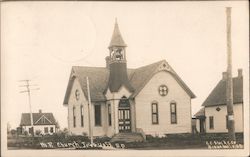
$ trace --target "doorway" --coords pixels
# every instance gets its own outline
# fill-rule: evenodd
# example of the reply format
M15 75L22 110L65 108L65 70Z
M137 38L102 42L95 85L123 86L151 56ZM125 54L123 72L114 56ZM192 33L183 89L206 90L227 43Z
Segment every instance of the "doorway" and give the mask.
M122 98L119 103L118 112L118 118L119 128L119 132L131 132L131 116L130 105L129 101L126 97L122 97Z

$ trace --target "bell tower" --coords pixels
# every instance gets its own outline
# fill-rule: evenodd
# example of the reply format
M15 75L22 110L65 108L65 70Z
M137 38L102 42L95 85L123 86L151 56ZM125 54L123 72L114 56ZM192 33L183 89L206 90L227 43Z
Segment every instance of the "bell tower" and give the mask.
M110 56L110 62L126 62L126 56L125 51L127 46L124 41L122 37L118 26L117 20L116 18L115 25L113 33L110 44L108 48L109 48Z
M109 55L108 59L106 58L110 73L109 77L109 81L108 88L109 88L111 92L118 92L118 91L122 85L124 86L131 92L133 91L133 87L130 85L127 74L127 70L126 53L126 48L127 46L124 41L121 35L118 25L117 21L116 19L114 29L110 44L109 45L108 50L109 48Z

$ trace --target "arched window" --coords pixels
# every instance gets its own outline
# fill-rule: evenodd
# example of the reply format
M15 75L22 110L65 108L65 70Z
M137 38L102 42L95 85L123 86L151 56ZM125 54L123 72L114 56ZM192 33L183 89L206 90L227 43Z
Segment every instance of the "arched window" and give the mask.
M158 113L158 103L155 101L154 100L151 104L152 118L152 124L159 124Z
M81 105L80 108L81 122L81 127L85 126L84 125L84 120L83 116L84 110L83 109L83 105Z
M101 120L102 122L101 117L101 105L99 104L95 104L94 107L95 121L95 126L101 126L102 125Z
M110 127L112 125L111 112L111 104L108 104L108 121Z
M176 124L177 122L177 113L176 106L176 102L172 101L170 104L170 114L171 118L170 116L171 120L171 124Z
M76 122L75 109L75 105L73 108L73 127L76 127Z

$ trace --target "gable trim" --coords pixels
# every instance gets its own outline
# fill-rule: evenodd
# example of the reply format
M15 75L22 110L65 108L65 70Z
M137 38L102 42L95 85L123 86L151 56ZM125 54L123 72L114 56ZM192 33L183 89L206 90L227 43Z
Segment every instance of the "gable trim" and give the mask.
M44 115L43 115L33 124L37 124L42 118L44 118L49 121L50 125L51 124L53 123Z
M184 90L191 98L195 98L196 97L188 87L181 79L173 70L169 64L164 60L154 71L150 76L150 77L146 79L146 80L143 84L139 89L140 90L138 90L129 97L132 97L133 98L137 96L140 92L152 78L153 76L159 72L165 71L166 72L170 73L174 78L177 82ZM163 63L164 63L168 65L169 67L168 71L167 69L159 69L159 68L162 64Z

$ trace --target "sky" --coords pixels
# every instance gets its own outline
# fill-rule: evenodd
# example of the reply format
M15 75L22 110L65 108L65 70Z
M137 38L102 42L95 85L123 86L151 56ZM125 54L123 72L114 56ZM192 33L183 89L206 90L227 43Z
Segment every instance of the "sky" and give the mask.
M237 69L242 67L244 76L248 78L249 28L248 1L192 2L89 2L4 2L1 6L1 94L2 98L1 103L3 123L4 126L8 121L13 129L20 124L21 114L29 112L28 98L27 93L19 93L26 89L18 86L25 84L18 80L30 79L32 84L37 84L40 89L32 91L31 96L32 111L37 113L40 108L44 112L52 112L62 128L67 127L67 108L62 105L70 73L72 66L94 66L101 67L105 66L105 57L109 54L108 47L112 34L116 17L123 38L127 45L127 64L129 68L135 68L153 63L165 59L194 93L197 97L192 100L192 110L193 114L199 110L202 103L222 77L222 72L226 70L226 16L225 7L232 6L232 42L233 64L233 76L237 76Z

